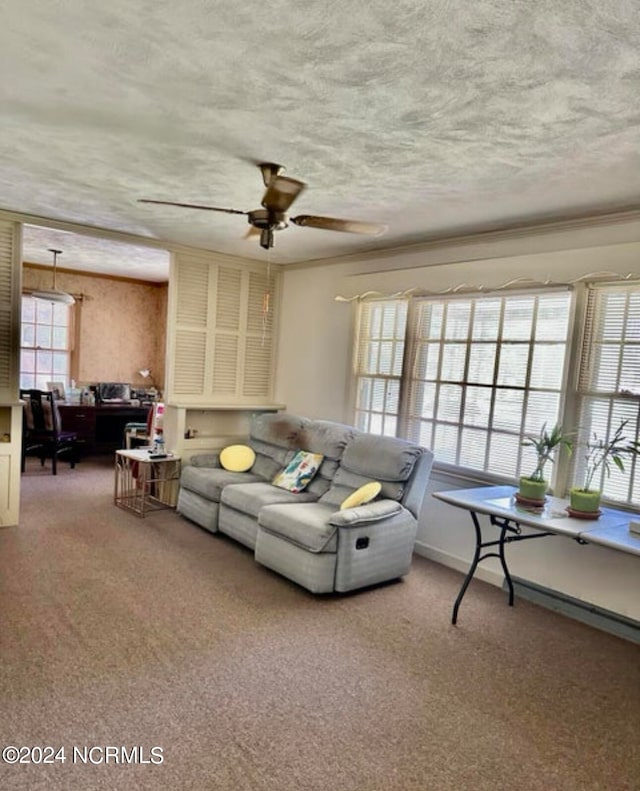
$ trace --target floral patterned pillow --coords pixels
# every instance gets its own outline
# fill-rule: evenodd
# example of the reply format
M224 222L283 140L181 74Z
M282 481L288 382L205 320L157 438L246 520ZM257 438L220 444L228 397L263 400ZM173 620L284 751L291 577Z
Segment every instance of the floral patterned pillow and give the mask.
M296 493L302 492L311 481L316 474L323 460L324 455L301 450L296 453L292 460L288 463L286 467L277 474L272 481L273 485L291 492Z

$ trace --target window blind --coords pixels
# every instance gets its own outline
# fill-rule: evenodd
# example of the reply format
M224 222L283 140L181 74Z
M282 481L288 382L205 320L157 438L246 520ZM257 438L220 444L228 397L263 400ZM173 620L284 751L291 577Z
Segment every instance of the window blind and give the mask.
M360 303L355 365L356 383L355 425L363 431L392 436L397 434L407 318L407 300L393 299Z
M584 340L581 354L578 389L579 393L579 433L574 459L574 485L583 484L585 471L584 444L595 436L606 439L615 432L621 421L628 420L624 433L629 440L638 440L640 404L640 283L622 285L604 284L592 285L588 293ZM625 460L626 474L621 474L616 468L608 479L603 471L593 484L601 489L605 498L620 503L640 506L640 483L637 479L638 460Z
M20 380L20 388L32 388L47 389L47 382L58 381L69 387L70 377L71 320L72 308L64 304L44 302L23 294L22 299L21 330Z
M417 299L411 325L413 334L407 376L405 431L407 437L433 450L437 462L513 478L536 467L531 449L521 447L525 434L539 432L544 423L550 428L558 421L561 413L571 298L569 290L546 292Z

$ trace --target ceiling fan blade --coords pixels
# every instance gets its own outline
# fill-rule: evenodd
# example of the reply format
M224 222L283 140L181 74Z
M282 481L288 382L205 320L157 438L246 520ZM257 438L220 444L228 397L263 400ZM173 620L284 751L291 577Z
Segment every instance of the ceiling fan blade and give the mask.
M386 225L375 223L340 219L328 217L311 215L300 215L289 220L296 225L342 232L346 232L359 234L376 235L383 233L386 229Z
M233 214L247 215L249 212L233 209L216 207L201 205L149 199L138 199L138 202L143 203L156 204L203 210L221 212Z
M286 212L297 197L306 187L305 183L289 177L283 176L276 176L270 183L265 192L262 201L262 206L269 210L277 212Z

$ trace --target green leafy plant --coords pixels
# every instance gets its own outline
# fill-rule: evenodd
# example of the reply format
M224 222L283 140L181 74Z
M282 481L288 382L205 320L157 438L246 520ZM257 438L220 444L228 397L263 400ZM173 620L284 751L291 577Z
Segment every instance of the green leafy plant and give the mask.
M625 473L624 461L640 454L640 442L628 439L623 433L629 420L621 420L617 429L609 440L601 438L594 431L591 439L586 444L585 460L586 464L584 482L579 491L593 491L593 482L597 473L602 469L606 477L610 477L613 464L620 472Z
M548 432L546 426L548 424L544 423L538 435L525 435L522 445L526 447L533 447L536 453L537 461L535 469L527 478L532 481L544 482L544 471L546 464L555 462L553 457L559 445L565 447L569 454L571 453L573 445L570 435L564 433L562 426L557 424Z

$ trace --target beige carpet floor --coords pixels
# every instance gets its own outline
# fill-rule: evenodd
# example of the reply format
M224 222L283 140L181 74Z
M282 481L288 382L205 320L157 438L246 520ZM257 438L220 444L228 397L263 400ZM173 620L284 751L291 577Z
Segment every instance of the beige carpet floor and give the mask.
M169 510L140 518L112 506L113 468L108 459L83 461L74 471L63 463L56 478L31 461L23 480L21 526L0 530L0 730L2 746L64 746L66 760L47 764L0 764L0 789L224 789L230 791L440 791L522 789L529 791L640 790L640 647L522 601L510 609L501 590L474 580L461 609L458 627L450 626L451 608L461 582L460 574L418 557L405 580L348 596L317 598L256 564L250 552L229 539L208 534ZM162 748L162 763L119 763L103 760L108 746L122 759L122 746L149 762L153 746ZM94 764L81 762L85 749L93 747Z

